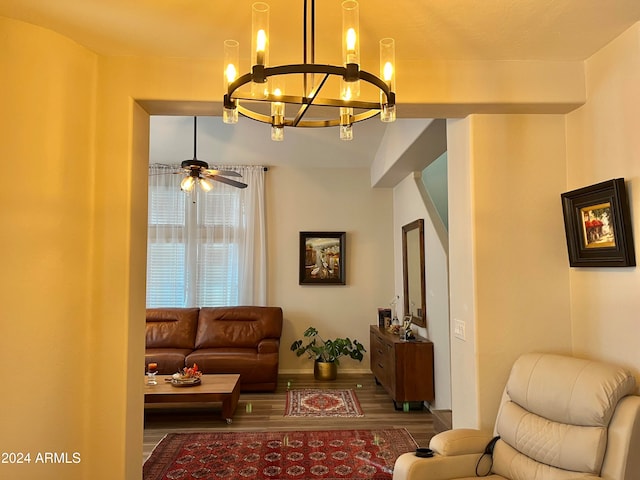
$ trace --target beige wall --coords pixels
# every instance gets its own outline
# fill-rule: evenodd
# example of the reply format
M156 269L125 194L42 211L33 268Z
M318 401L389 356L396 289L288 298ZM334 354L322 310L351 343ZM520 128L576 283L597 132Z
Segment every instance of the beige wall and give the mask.
M0 452L31 452L32 462L27 465L0 464L0 477L15 479L52 478L53 468L58 478L87 479L85 464L92 458L87 442L92 416L97 414L91 402L91 338L96 319L92 316L93 206L94 126L97 58L85 49L50 31L0 17L0 132L0 161L3 173L0 177L0 251L3 257L0 296L0 355L5 379L0 397ZM80 463L52 466L36 462L37 452L54 452L81 453Z
M268 288L268 304L282 306L284 314L284 328L281 345L280 370L284 372L313 371L313 363L305 357L298 358L288 349L293 341L301 337L308 326L314 326L329 337L343 336L359 339L369 351L369 325L377 323L377 307L384 307L393 294L393 259L392 194L391 189L371 189L368 169L313 169L282 167L273 167L267 174ZM298 285L299 231L346 231L346 276L347 286ZM341 361L341 370L369 370L369 352L361 363L348 358Z
M640 223L640 209L636 208L640 166L640 141L637 134L640 103L637 86L640 82L640 27L635 25L585 63L587 100L584 106L566 116L480 115L448 122L449 154L451 319L464 319L467 324L467 342L452 337L452 402L454 426L478 426L491 429L500 390L512 361L519 353L532 350L558 351L618 363L640 373L640 354L636 343L638 269L569 268L559 196L562 192L621 176L627 180L634 230ZM636 231L635 248L638 252L638 236Z
M571 352L571 332L569 304L569 284L560 197L566 183L564 115L473 115L467 119L450 122L449 143L455 147L449 149L450 199L451 318L466 322L467 341L455 338L452 331L452 381L454 426L492 427L501 393L511 365L519 354L531 351Z
M567 116L567 191L614 178L625 178L629 199L635 244L636 259L640 260L640 139L640 51L640 26L636 24L586 62L588 101L584 106ZM570 268L571 296L571 315L573 331L573 349L576 354L591 358L600 358L627 366L640 376L640 349L638 345L638 312L640 308L640 272L637 267L621 268Z

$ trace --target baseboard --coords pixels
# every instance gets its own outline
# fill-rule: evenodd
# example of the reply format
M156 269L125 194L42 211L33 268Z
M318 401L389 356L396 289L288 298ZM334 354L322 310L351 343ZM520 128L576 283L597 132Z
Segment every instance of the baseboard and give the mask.
M438 410L432 409L431 412L433 416L433 420L434 430L438 433L448 430L452 430L452 414L451 410Z
M302 369L279 369L278 374L281 376L290 375L305 374L309 374L313 375L313 363L310 368ZM338 370L338 375L343 374L357 374L361 375L365 374L372 374L370 369L345 368L339 365Z

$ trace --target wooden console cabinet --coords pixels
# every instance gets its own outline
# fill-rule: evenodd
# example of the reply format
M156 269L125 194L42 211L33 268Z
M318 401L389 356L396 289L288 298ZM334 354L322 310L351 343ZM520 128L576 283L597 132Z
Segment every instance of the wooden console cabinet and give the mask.
M401 340L398 335L394 335L375 325L370 325L370 349L371 369L377 382L382 385L392 398L397 408L399 403L410 402L433 401L435 397L434 392L433 364L434 358L432 341L419 337L410 341Z

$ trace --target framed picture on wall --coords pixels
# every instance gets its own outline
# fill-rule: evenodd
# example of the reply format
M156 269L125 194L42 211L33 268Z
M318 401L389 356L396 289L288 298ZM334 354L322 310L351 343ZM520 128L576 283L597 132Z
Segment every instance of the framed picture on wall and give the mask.
M323 285L321 284L345 285L345 262L346 232L300 232L299 284Z
M570 266L575 267L623 267L636 265L631 222L624 179L618 178L561 194L566 236Z

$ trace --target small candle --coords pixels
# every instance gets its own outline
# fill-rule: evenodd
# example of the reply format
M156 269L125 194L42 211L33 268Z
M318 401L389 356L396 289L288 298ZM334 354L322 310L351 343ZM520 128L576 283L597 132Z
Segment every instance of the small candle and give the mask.
M157 363L149 363L148 366L148 371L153 372L157 370Z

